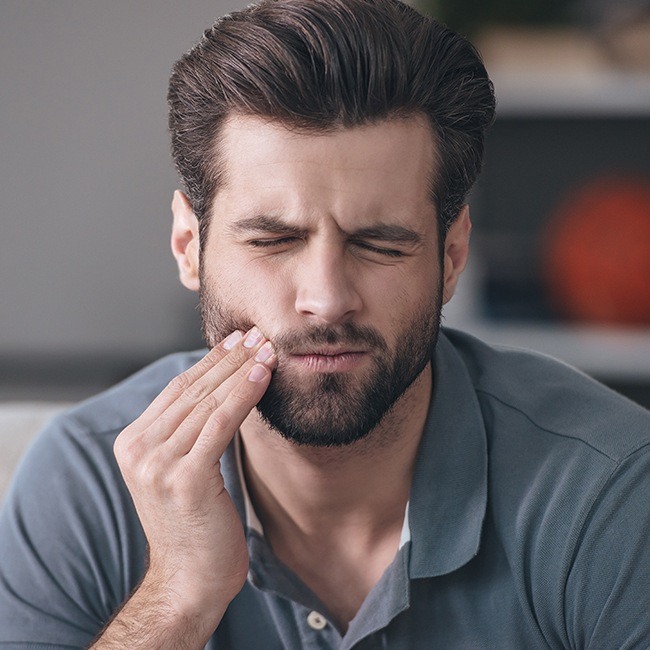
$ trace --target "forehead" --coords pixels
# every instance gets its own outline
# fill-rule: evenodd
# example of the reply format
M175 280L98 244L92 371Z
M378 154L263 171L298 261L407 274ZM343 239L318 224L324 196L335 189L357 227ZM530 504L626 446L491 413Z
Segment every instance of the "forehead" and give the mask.
M337 129L322 133L294 130L276 122L248 116L236 116L228 119L222 128L217 149L217 154L222 172L222 180L215 196L214 208L222 217L258 211L314 213L327 212L343 219L381 213L406 214L432 210L431 181L437 159L433 133L425 117L418 116L390 119L367 125Z

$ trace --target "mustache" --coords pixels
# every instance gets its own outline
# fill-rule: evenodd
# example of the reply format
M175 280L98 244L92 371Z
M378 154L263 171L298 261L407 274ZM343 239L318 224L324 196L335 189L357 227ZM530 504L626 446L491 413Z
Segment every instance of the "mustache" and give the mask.
M279 356L290 355L306 348L322 345L338 346L350 346L387 351L388 347L384 339L376 329L349 321L349 322L325 325L307 325L303 328L286 330L268 338ZM229 310L205 288L205 283L201 283L199 307L201 314L201 327L204 339L213 348L218 342L230 333L237 329L243 332L250 330L256 323L239 310ZM260 328L266 337L266 332Z
M346 345L383 350L387 349L386 343L379 333L373 328L356 324L351 322L335 325L311 326L305 329L297 330L289 330L275 336L270 339L277 353L282 353L290 355L310 347L316 347L320 345Z

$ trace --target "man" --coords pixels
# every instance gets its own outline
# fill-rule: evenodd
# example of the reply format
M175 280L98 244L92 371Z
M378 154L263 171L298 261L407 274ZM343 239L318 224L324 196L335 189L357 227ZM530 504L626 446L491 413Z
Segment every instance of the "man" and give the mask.
M484 134L493 117L493 91L476 51L463 38L395 0L267 0L218 22L174 67L169 95L173 153L187 192L174 194L172 247L184 286L200 292L204 334L210 352L170 356L52 422L33 448L14 483L0 523L0 647L15 648L286 648L650 648L649 500L650 430L648 413L556 361L524 352L494 349L456 331L439 332L442 305L451 298L467 258L470 220L465 198L480 169Z

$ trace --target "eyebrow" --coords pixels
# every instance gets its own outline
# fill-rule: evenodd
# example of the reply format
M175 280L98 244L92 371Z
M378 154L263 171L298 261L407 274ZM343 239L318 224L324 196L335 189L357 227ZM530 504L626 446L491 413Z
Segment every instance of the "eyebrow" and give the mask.
M380 224L380 225L359 229L353 233L353 236L362 238L401 244L411 244L413 245L422 244L424 237L417 232L408 228L398 225Z
M418 232L400 225L392 224L380 224L373 226L358 229L349 235L353 237L400 244L420 245L424 239ZM269 233L283 235L305 233L304 229L288 224L278 217L263 215L257 215L242 220L230 225L227 229L234 234Z
M243 234L258 233L262 232L278 234L293 234L303 232L303 230L295 226L288 224L279 218L265 215L257 215L239 221L228 226L228 230L233 234Z

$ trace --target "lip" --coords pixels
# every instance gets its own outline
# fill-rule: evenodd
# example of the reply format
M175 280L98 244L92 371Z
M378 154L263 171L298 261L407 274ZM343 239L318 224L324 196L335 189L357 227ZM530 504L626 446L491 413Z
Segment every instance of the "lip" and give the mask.
M309 370L320 372L344 372L352 370L364 362L368 355L365 351L349 350L340 350L336 351L323 349L317 351L294 354L290 356L290 361Z
M349 353L361 353L366 351L361 349L337 347L333 346L322 345L322 346L294 351L292 355L299 356L317 355L322 356L334 356Z

